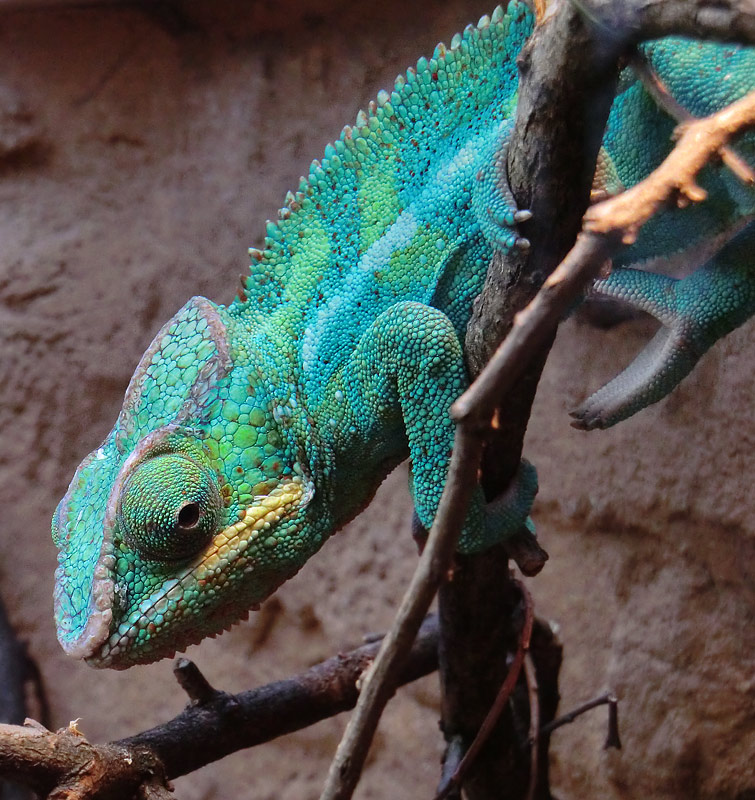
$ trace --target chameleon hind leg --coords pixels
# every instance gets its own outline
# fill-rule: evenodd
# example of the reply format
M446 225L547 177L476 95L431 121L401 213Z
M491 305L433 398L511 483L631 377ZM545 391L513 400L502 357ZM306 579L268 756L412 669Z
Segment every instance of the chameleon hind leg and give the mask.
M372 438L385 438L384 426L395 423L399 412L411 461L411 489L417 515L423 527L430 529L442 493L453 447L454 425L450 415L450 406L468 385L461 345L451 322L442 311L420 303L406 301L392 306L377 318L362 338L344 376L352 402L361 404L365 408L356 416L371 419ZM504 507L495 509L495 517L487 516L481 488L476 488L459 544L461 552L481 551L504 539L526 522L536 486L531 468L526 475L527 485L507 496Z
M751 224L728 243L705 265L686 278L678 279L630 268L616 268L607 279L596 282L592 290L601 295L622 300L653 315L662 323L662 327L635 360L621 373L591 396L572 413L574 426L583 429L607 428L666 396L693 368L702 355L718 340L735 329L755 313L755 284L753 280L755 245L755 223Z

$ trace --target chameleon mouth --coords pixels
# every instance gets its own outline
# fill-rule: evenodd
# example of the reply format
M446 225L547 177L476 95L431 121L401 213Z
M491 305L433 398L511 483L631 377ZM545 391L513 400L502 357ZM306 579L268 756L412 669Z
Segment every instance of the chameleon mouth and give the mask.
M221 632L247 616L249 610L223 599L222 584L233 579L242 580L254 572L262 551L276 546L275 526L306 502L305 491L301 478L297 476L275 488L269 495L257 497L240 520L217 533L203 553L145 597L134 610L111 631L107 639L83 656L91 666L120 669L169 657L204 638ZM272 590L267 586L263 597L249 597L248 607L264 599ZM116 584L113 603L117 604L118 588Z

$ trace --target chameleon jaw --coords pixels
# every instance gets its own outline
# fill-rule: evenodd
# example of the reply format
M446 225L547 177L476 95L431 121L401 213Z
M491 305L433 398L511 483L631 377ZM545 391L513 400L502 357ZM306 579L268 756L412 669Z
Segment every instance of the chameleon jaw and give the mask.
M232 573L246 578L254 572L256 563L255 550L270 545L275 526L308 503L312 495L300 477L295 477L277 487L268 495L255 498L240 520L217 533L203 552L147 596L113 630L113 605L117 607L119 595L124 592L115 581L109 608L103 611L97 625L108 624L109 637L93 642L94 635L89 638L88 652L71 653L84 658L91 666L124 669L134 664L150 662L174 655L175 651L197 643L207 636L219 633L247 616L243 611L227 603L217 608L201 603L190 604L185 601L186 595L192 594L199 600L215 594L207 589ZM215 631L207 631L206 624L208 616L214 621ZM251 599L249 605L262 600L276 587L272 587L263 596ZM166 629L170 631L166 642L162 642L161 632ZM86 649L86 642L82 641L79 650ZM196 624L200 619L204 620L203 626Z

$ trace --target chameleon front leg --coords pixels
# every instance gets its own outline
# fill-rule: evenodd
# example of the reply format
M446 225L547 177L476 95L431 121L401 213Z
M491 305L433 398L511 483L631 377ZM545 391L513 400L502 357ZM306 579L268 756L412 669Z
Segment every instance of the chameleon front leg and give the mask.
M351 407L357 409L356 417L371 420L362 430L363 437L382 439L395 436L396 421L403 428L411 462L411 489L419 522L427 529L431 527L442 493L453 447L454 427L449 407L468 385L461 345L451 322L443 312L418 302L401 302L389 308L377 318L362 338L343 376ZM536 488L534 470L528 465L514 491L506 494L503 504L493 504L487 515L481 488L476 488L459 544L461 552L481 551L502 540L526 523Z
M664 325L636 359L621 373L591 396L573 413L573 426L584 429L607 428L666 396L693 368L702 355L718 340L735 329L755 313L755 283L753 279L755 244L755 222L726 244L705 266L685 278L678 279L630 268L616 268L607 279L596 282L592 291L605 296L620 299L656 317Z

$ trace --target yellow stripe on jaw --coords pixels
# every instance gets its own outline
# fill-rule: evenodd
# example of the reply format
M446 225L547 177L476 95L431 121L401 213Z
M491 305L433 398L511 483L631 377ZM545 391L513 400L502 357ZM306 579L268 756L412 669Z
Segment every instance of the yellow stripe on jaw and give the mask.
M254 568L255 559L243 553L263 532L268 534L279 521L308 501L302 478L296 477L278 486L269 495L255 497L252 505L247 508L239 521L215 535L206 552L195 562L185 567L175 580L169 582L170 588L164 587L144 601L139 606L102 647L97 663L107 665L135 638L140 628L146 627L151 623L162 626L164 622L155 618L170 613L174 619L183 616L185 610L191 610L191 605L181 606L188 593L200 593L207 583L221 585L227 576L229 564L233 564L233 569L243 569L246 573ZM184 632L179 640L173 642L173 647L181 648L198 642L202 637L196 628L192 631ZM274 547L278 541L269 534L263 544Z
M244 549L249 542L257 538L261 532L269 530L299 504L304 492L299 478L294 479L275 488L269 495L255 498L254 503L245 510L242 519L215 535L202 561L201 567L212 570L220 560L225 563Z

